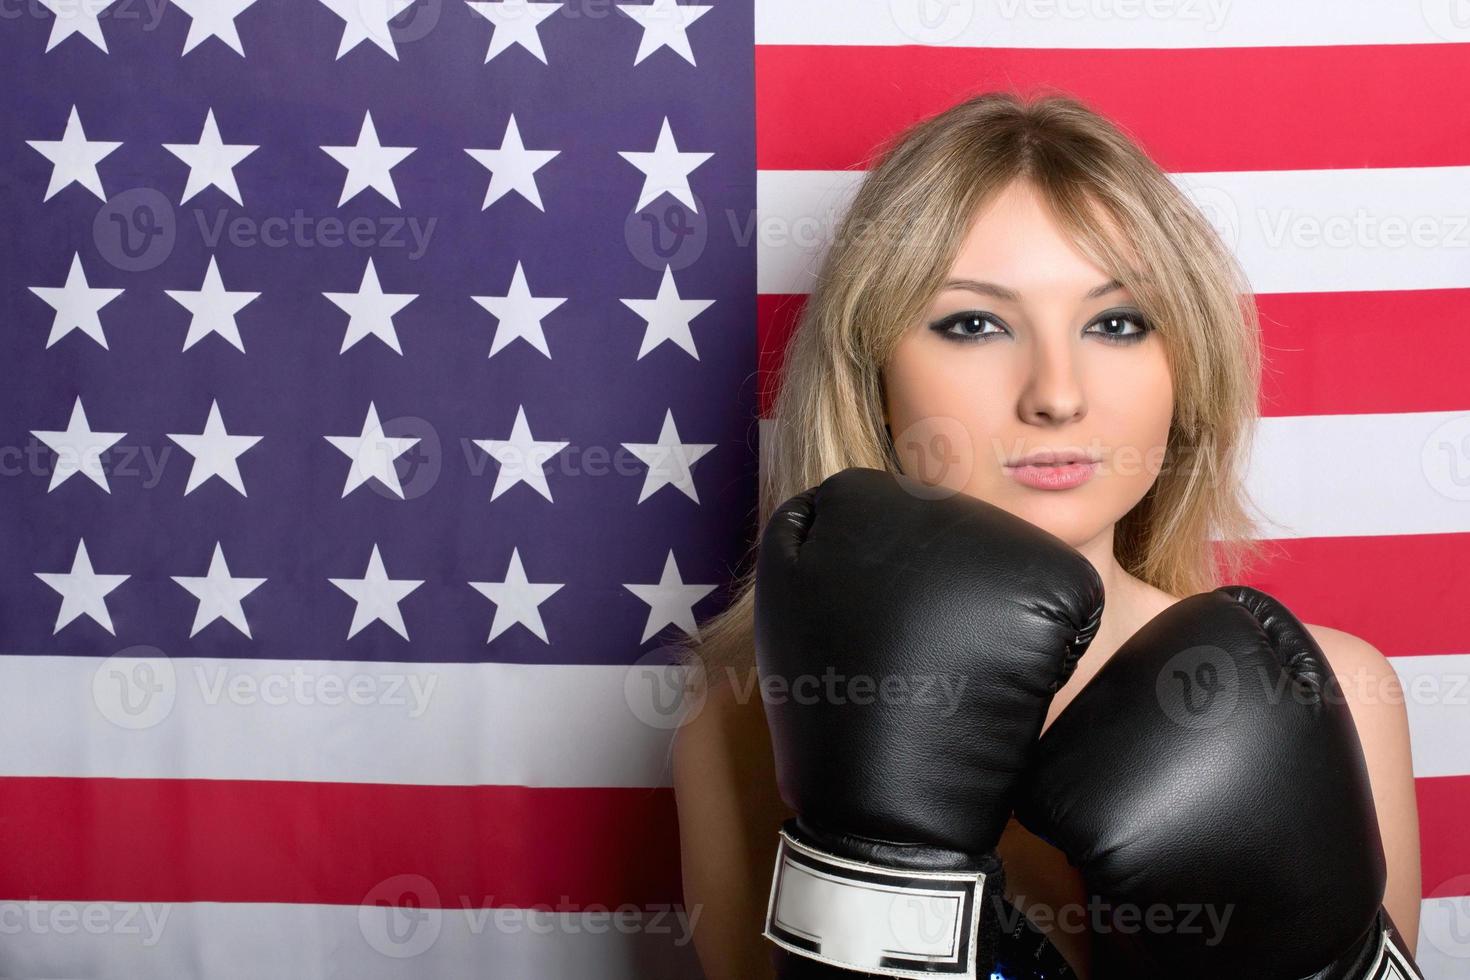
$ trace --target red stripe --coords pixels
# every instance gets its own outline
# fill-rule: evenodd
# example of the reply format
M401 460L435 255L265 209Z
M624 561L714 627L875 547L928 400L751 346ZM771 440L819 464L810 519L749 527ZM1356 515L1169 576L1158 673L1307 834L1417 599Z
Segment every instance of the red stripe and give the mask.
M140 780L0 777L0 897L15 900L196 901L355 904L404 894L378 888L399 875L421 875L435 886L440 907L546 907L564 911L679 901L676 820L668 790L534 789L511 787L448 787L222 780ZM1463 816L1470 808L1470 776L1417 778L1425 897L1470 894L1470 838L1463 833ZM422 905L427 895L421 890L409 899Z
M1470 394L1461 365L1470 364L1470 289L1345 293L1262 294L1257 300L1266 364L1263 373L1261 412L1266 416L1408 412L1457 411L1470 408ZM762 417L770 416L772 386L807 296L770 294L758 297L757 315Z
M994 89L1018 91L1060 90L1077 96L1130 132L1164 169L1172 172L1464 165L1470 161L1470 116L1463 112L1464 79L1470 72L1470 44L1426 44L1172 49L1030 49L881 46L759 45L756 50L757 166L761 169L863 169L880 143L909 124L976 93Z
M0 896L6 899L259 902L357 904L388 878L420 874L436 888L441 907L547 907L572 911L589 906L645 905L680 901L677 823L672 791L665 789L432 786L274 781L0 777Z
M1450 411L1470 409L1470 387L1465 382L1463 365L1470 364L1470 289L1336 293L1267 294L1257 297L1266 365L1262 387L1261 413L1269 416Z
M1470 895L1470 836L1465 833L1465 814L1470 811L1470 776L1416 778L1415 783L1420 823L1422 887L1423 897L1438 898Z
M759 294L757 298L758 396L759 413L762 418L770 417L787 347L807 298L805 294Z
M1302 621L1333 627L1362 637L1388 656L1470 652L1470 607L1463 599L1470 591L1470 533L1285 539L1267 542L1272 554L1245 582L1279 597Z

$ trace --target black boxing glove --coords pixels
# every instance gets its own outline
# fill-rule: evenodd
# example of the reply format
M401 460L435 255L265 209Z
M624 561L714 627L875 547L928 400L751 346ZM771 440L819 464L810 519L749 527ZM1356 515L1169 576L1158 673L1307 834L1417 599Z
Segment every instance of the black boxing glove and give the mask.
M1041 737L1036 758L1016 801L1016 815L1023 825L1064 852L1107 911L1129 910L1126 930L1104 919L1094 938L1094 977L1342 980L1421 977L1382 907L1387 870L1366 766L1354 723L1326 658L1306 628L1276 599L1250 587L1232 586L1188 597L1156 616L1116 651Z
M1089 561L1058 538L991 504L879 470L853 467L784 502L771 516L760 542L755 581L755 646L781 797L799 815L783 825L766 922L783 977L842 976L846 970L890 976L987 976L993 947L994 903L1003 883L994 850L1011 812L1011 795L1030 758L1052 698L1096 633L1103 605L1103 584Z

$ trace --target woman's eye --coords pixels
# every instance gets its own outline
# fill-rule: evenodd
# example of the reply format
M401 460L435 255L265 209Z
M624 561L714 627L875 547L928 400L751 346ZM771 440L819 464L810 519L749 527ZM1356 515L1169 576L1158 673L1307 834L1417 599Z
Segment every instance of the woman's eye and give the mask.
M1141 315L1129 313L1105 314L1094 321L1085 332L1098 334L1108 342L1130 343L1142 340L1153 328ZM1092 330L1094 326L1102 327L1102 330Z
M1007 332L997 321L987 314L972 312L950 315L930 327L948 339L963 341L975 340Z

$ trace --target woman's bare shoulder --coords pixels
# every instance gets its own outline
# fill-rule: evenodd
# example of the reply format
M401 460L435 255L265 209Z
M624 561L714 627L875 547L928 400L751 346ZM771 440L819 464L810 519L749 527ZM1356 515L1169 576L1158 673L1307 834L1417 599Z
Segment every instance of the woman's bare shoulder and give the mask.
M763 744L769 754L769 740L763 708L758 691L753 684L743 684L731 677L738 677L739 671L730 671L717 680L708 680L700 673L698 684L691 687L686 697L686 713L675 733L674 744L675 768L679 766L680 757L702 765L709 754L723 751L757 749Z
M1406 699L1392 662L1369 641L1345 631L1321 625L1305 624L1330 666L1342 698L1347 702L1363 749L1389 871L1389 880L1384 904L1412 951L1416 946L1422 892L1418 817Z
M696 950L709 980L758 980L773 976L767 945L761 934L780 824L791 814L779 796L763 707L756 689L726 682L698 691L673 739L673 781L678 812L685 904L690 910Z

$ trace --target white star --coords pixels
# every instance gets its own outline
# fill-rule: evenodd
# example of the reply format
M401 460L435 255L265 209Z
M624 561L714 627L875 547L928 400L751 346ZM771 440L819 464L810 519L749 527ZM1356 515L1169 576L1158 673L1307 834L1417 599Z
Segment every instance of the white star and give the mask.
M72 567L69 572L36 572L36 576L62 596L62 602L52 635L81 615L89 616L111 634L116 635L104 598L131 576L116 574L101 574L94 572L83 538L79 540Z
M540 210L545 211L534 176L537 170L559 154L561 150L531 150L524 147L515 118L512 112L500 147L496 149L466 149L466 153L492 172L492 176L482 207L482 211L513 189Z
M203 431L198 434L169 433L167 437L193 456L194 460L185 491L186 495L210 478L218 476L242 495L247 496L238 465L238 457L258 443L262 436L231 435L226 431L218 405L215 399L211 405Z
M715 589L716 585L685 584L680 575L672 550L669 550L659 583L653 584L625 584L623 586L651 607L640 643L646 641L666 625L674 625L697 640L699 635L693 612L693 605Z
M569 442L537 441L531 435L523 404L519 407L509 440L473 440L475 444L497 461L500 466L491 501L520 482L525 482L549 501L553 499L545 476L544 465L553 456L567 446Z
M519 44L544 64L547 60L538 32L539 24L562 7L562 3L530 2L526 0L493 0L489 2L476 2L470 1L469 6L495 26L485 59L485 63L514 44Z
M365 575L361 579L341 578L330 578L329 581L355 600L357 604L347 638L349 639L374 620L381 620L405 639L409 638L398 604L404 598L422 584L424 580L396 580L388 578L378 547L374 544Z
M505 579L499 582L469 582L468 584L496 604L495 617L486 643L490 642L514 624L521 623L544 642L549 642L539 610L539 604L561 589L565 583L532 583L528 581L517 549L513 549Z
M191 23L181 54L186 54L209 37L217 37L244 58L244 51L234 20L257 0L171 0L172 4L191 18Z
M66 431L32 430L32 434L58 454L48 491L52 491L75 473L81 472L109 494L110 490L100 455L125 436L126 432L100 432L91 430L79 395L75 400Z
M370 402L360 436L326 436L327 441L353 460L342 494L343 497L368 480L375 478L398 497L404 500L404 493L393 461L421 440L417 437L389 437L384 434L374 403Z
M690 328L690 321L713 304L715 300L683 299L679 295L671 267L666 266L656 299L622 299L621 301L646 321L646 328L637 358L640 359L663 342L671 341L698 360L698 354Z
M104 52L108 51L98 16L115 0L47 0L41 0L42 5L55 15L46 49L47 53L72 34L80 34Z
M258 291L228 291L224 288L215 256L211 255L201 288L197 290L165 290L166 294L191 312L190 324L182 350L187 350L209 333L216 333L242 352L244 347L235 316L240 310L261 295Z
M64 133L60 140L26 140L27 144L50 160L53 168L43 202L49 200L62 189L75 181L104 201L106 197L97 167L99 162L123 144L112 141L89 141L85 134L77 108L72 105ZM59 13L57 23L61 23L62 17Z
M473 296L474 300L498 320L489 356L493 356L517 338L523 339L547 357L551 357L541 320L566 301L567 297L536 297L531 294L521 263L517 261L508 294L503 296Z
M207 112L199 142L192 144L162 144L164 148L190 166L190 172L180 203L184 203L211 185L216 186L238 204L244 204L232 169L256 149L259 145L227 144L223 142L211 108Z
M359 288L355 293L324 292L324 296L350 316L339 354L344 352L367 336L375 336L397 353L403 354L392 320L393 316L416 298L418 294L387 294L383 292L371 257L369 257Z
M661 47L668 46L692 65L696 64L687 34L688 27L713 8L706 5L680 4L673 0L655 0L647 4L617 3L617 9L634 20L644 29L634 64L636 65Z
M688 174L713 156L713 152L682 152L678 150L666 115L662 123L655 149L647 152L633 151L619 151L619 155L645 173L645 180L635 210L639 210L664 193L669 193L696 213L698 209L688 182Z
M369 187L375 189L396 207L401 205L390 173L391 169L415 151L416 147L385 147L381 145L369 111L365 115L355 146L320 146L322 150L348 169L338 207Z
M685 444L681 443L671 409L666 414L658 440L655 444L621 444L649 468L638 501L642 502L659 489L666 485L674 486L695 502L699 503L693 480L691 466L699 459L714 448L716 444Z
M370 41L397 61L397 54L391 31L390 22L404 11L413 6L414 0L320 0L323 4L345 22L342 36L336 56L338 60L363 41Z
M88 282L78 253L74 253L66 282L62 287L31 286L30 290L53 308L55 313L46 345L47 349L74 330L80 330L106 350L108 344L100 321L99 310L125 291L118 288L91 287Z
M265 582L265 578L231 577L221 546L217 541L207 574L203 576L171 576L173 580L196 597L199 601L190 635L192 637L216 619L222 618L249 638L251 633L240 601Z

